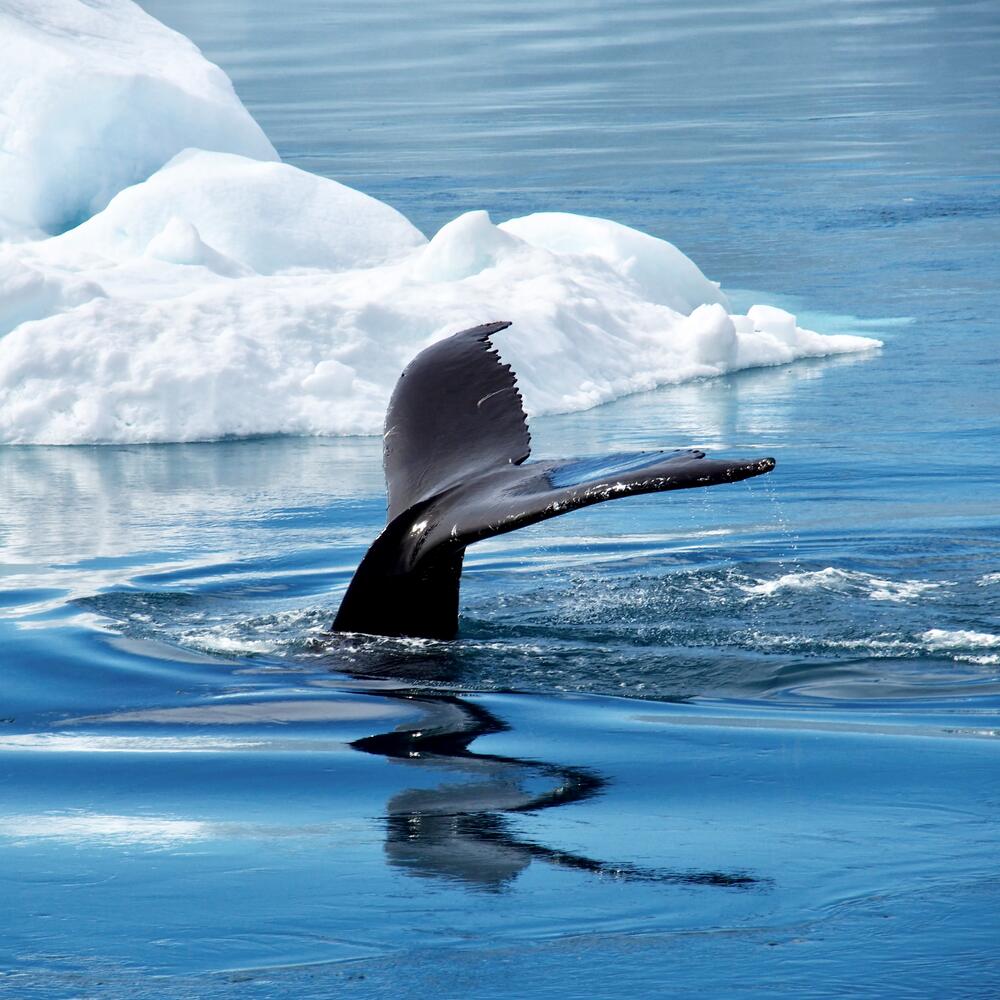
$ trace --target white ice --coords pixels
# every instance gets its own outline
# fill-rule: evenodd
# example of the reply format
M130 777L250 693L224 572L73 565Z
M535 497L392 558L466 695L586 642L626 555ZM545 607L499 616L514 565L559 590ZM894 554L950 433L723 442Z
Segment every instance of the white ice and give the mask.
M16 66L0 65L0 141L13 154L0 162L0 372L0 441L10 443L167 442L262 434L367 434L379 432L388 396L402 366L422 347L461 328L498 318L515 322L496 342L517 373L529 414L577 410L663 384L880 346L868 337L822 335L798 327L792 314L764 305L735 316L722 290L674 245L607 220L547 212L494 225L485 212L470 212L445 225L430 242L396 210L357 191L282 163L233 92L226 77L181 36L163 27L126 0L0 0L0 32L18 40Z
M98 212L121 189L145 178L186 147L235 152L266 161L279 159L268 139L237 98L228 77L183 36L167 28L127 0L0 0L0 151L0 238L25 238L60 232Z

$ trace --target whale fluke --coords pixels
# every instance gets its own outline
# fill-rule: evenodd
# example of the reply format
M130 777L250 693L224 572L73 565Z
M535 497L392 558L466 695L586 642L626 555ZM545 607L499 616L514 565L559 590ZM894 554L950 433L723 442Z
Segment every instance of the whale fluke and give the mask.
M587 506L626 496L734 482L772 471L775 459L714 460L698 450L653 451L589 458L525 463L530 454L530 436L514 372L500 360L490 338L511 324L499 321L462 331L425 349L404 369L390 400L385 422L384 463L388 494L388 524L368 550L349 585L333 625L334 630L379 635L450 639L457 634L459 589L464 551L470 544Z

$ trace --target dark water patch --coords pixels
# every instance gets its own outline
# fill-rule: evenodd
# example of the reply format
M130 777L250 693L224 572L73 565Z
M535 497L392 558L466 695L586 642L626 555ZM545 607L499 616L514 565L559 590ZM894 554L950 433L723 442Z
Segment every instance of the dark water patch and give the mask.
M1000 215L1000 198L988 191L970 191L958 197L943 200L934 196L925 197L909 195L889 205L868 206L855 209L840 218L821 217L815 220L815 227L819 230L845 229L853 231L869 228L887 228L917 224L939 220L958 221L964 219L993 219ZM961 269L958 260L950 262L952 269ZM942 267L949 262L938 261Z

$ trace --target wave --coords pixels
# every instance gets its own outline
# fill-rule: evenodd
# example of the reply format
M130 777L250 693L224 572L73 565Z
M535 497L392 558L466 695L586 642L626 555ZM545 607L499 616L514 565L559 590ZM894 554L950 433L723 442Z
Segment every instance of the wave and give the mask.
M935 628L925 631L920 637L929 649L940 650L991 648L1000 647L1000 635L964 630L948 630Z
M786 573L776 578L740 586L747 594L763 597L768 597L783 591L825 591L856 594L878 601L905 602L918 598L927 592L953 585L947 581L891 580L860 571L852 571L828 567L820 570Z

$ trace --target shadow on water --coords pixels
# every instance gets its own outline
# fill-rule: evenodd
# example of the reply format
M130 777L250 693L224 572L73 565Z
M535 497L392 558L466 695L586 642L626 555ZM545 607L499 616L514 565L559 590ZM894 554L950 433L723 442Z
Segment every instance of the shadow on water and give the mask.
M502 891L534 861L626 882L651 882L743 888L767 882L742 872L702 871L676 871L605 860L549 847L518 834L509 819L598 797L607 786L607 779L590 769L470 750L476 739L508 731L510 726L486 708L460 696L418 689L396 692L379 689L373 693L425 706L436 724L418 729L402 728L353 741L352 748L412 767L466 777L462 783L445 780L433 788L409 788L394 795L387 804L385 849L389 863L408 874L456 881L484 891ZM381 665L378 674L455 681L461 669L457 657L444 653L436 655L396 656Z

